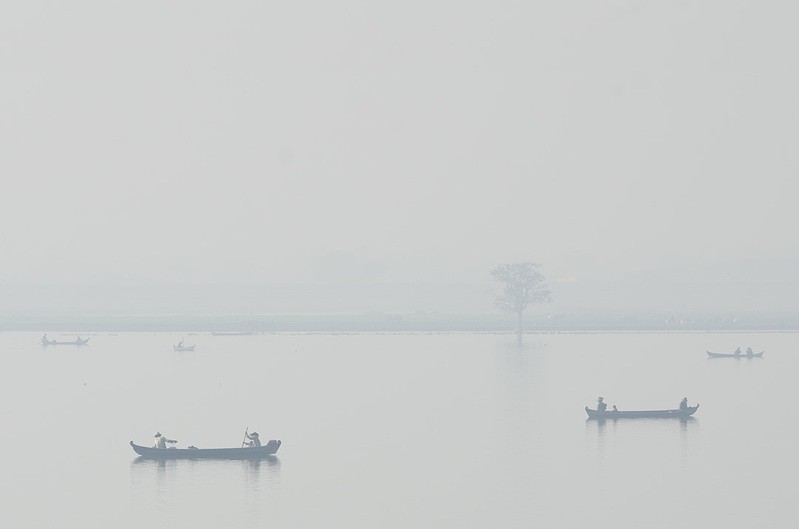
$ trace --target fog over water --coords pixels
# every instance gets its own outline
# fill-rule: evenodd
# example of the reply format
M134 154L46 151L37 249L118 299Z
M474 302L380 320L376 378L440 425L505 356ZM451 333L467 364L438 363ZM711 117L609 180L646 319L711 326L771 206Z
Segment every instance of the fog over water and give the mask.
M42 282L106 290L108 303L138 304L133 294L120 301L106 284L144 284L158 292L162 283L294 285L305 293L349 283L404 286L456 282L481 287L495 263L535 259L551 280L573 280L589 293L594 282L612 281L615 290L636 278L654 285L656 302L628 285L625 305L675 303L661 283L708 282L697 300L710 306L713 292L750 298L768 281L790 286L799 252L794 236L797 99L799 73L790 68L796 39L792 24L797 8L792 2L548 3L413 1L392 6L304 1L283 5L255 2L140 2L130 7L83 0L65 5L54 1L7 3L0 8L0 96L3 192L0 196L0 279L3 289ZM331 311L331 305L311 299L299 304L304 311ZM784 295L775 301L784 308L792 298Z
M414 0L392 3L357 0L115 2L34 0L0 3L0 384L4 483L0 484L0 527L51 528L272 526L277 527L723 527L782 526L793 517L793 389L799 324L799 252L797 194L799 98L797 2L580 0L561 2ZM237 447L246 426L284 442L277 456L260 462L136 460L128 441L149 445L158 430L186 445ZM517 315L496 311L491 271L499 264L538 262L553 302L530 307L518 321L527 334L512 337ZM601 395L624 410L675 408L685 395L702 406L692 420L587 421L584 409ZM765 350L763 359L708 359L705 351L730 352L739 346ZM39 345L43 333L61 342L89 337L88 346ZM198 346L192 353L173 350L179 340Z
M35 333L1 333L0 346L6 367L0 376L2 443L15 451L4 455L1 520L3 527L183 527L255 526L304 527L595 527L608 528L721 526L741 529L767 521L779 527L792 518L793 472L797 462L792 391L797 362L797 334L703 334L552 335L528 337L523 349L508 335L276 335L228 337L145 333L93 334L87 347L40 347ZM284 442L275 458L262 461L150 461L137 459L127 441L149 444L156 430L178 441L178 447L239 446L245 427ZM587 421L583 406L594 405L598 394L622 410L674 407L684 395L701 406L692 420ZM737 345L766 349L763 359L707 359L705 349L731 350ZM182 338L197 347L193 353L174 353L170 347Z

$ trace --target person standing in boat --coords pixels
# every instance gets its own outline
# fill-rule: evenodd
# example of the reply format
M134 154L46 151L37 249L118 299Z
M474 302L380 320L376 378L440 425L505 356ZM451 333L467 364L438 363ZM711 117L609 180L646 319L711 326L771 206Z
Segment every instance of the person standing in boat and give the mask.
M259 438L259 434L257 432L254 432L250 433L245 433L246 438L251 440L247 443L247 446L252 447L261 447L261 443Z
M680 403L679 407L679 411L682 412L687 412L688 410L688 401L687 397L684 397Z
M169 439L164 436L159 432L157 432L154 437L154 448L166 449L166 443L175 443L178 441Z
M604 398L600 396L597 400L597 411L600 412L605 412L607 408L607 404L603 402Z

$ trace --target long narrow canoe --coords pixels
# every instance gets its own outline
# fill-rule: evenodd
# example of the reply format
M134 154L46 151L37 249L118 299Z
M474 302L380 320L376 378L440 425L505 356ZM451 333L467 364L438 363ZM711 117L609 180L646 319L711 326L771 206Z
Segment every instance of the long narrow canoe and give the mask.
M623 419L646 418L686 418L694 414L697 410L699 405L688 408L684 413L678 409L660 410L628 411L608 411L600 412L586 407L585 410L590 419Z
M74 341L66 341L46 340L42 340L41 343L43 346L54 345L69 345L80 346L85 345L89 342L89 338L82 340L79 338Z
M764 351L750 355L743 353L739 354L729 353L719 353L707 351L708 356L711 358L723 358L721 357L730 358L755 358L755 357L759 358L763 357Z
M174 345L173 347L175 351L181 351L179 352L186 351L194 351L196 345L188 346L182 346Z
M173 448L162 449L137 445L131 441L130 444L134 451L142 457L152 459L259 459L273 455L277 452L281 444L281 440L270 440L267 444L260 447L228 448L199 448L195 449L189 448L185 449Z

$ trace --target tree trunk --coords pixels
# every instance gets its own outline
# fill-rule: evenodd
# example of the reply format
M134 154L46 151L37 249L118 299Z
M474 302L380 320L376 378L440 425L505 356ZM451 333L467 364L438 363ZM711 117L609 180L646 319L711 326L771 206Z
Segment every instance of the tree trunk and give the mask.
M522 335L522 316L523 312L524 311L521 310L517 311L517 326L516 331L518 335Z

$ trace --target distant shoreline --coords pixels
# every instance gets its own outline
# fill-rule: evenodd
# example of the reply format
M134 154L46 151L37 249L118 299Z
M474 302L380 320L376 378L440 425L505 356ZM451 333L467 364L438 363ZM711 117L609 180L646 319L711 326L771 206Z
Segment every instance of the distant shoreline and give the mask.
M127 315L74 314L0 315L0 332L150 332L292 334L349 334L438 333L515 334L513 318L502 314L382 313L356 314L146 314ZM644 313L636 314L595 314L575 313L553 315L532 313L524 323L524 334L687 333L799 333L799 314L746 314L733 317L728 315L708 314L685 316Z

